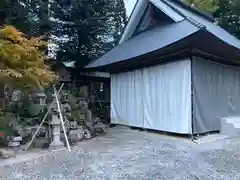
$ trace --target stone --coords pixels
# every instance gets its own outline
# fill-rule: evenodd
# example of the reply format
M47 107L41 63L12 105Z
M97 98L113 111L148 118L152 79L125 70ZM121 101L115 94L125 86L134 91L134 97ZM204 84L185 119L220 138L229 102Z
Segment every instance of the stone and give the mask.
M31 105L28 110L28 112L32 117L36 117L37 116L42 112L43 108L43 106L39 104L31 104Z
M85 180L169 180L240 180L239 153L240 138L236 137L219 140L198 145L187 139L166 136L153 133L149 133L137 131L133 131L129 128L122 129L120 126L110 130L108 135L97 140L90 141L86 143L79 143L70 153L66 150L55 152L48 152L42 156L37 158L30 156L17 163L0 167L0 174L1 180Z
M85 134L84 135L84 130L82 129L78 129L74 130L70 130L69 135L69 139L70 139L72 143L80 141L84 138Z
M71 110L71 106L67 103L63 103L65 104L61 104L61 107L65 113L72 111ZM70 113L69 112L69 114L70 114Z
M93 124L101 123L101 121L99 117L95 117L97 118L94 118L93 122L95 123Z
M95 130L94 123L92 116L92 114L91 110L89 110L86 112L85 119L85 124L88 128L88 131L89 129L91 133L94 133Z
M16 141L15 142L17 141L20 142L22 141L22 137L20 136L16 136L18 137L12 137L12 141Z
M19 125L16 129L17 131L20 135L20 136L24 138L25 137L29 136L31 133L31 127L24 127Z
M67 116L63 116L64 122L64 126L67 133L71 128L71 122L65 117ZM63 127L61 121L60 123L61 127L60 125L60 131L62 132L63 131Z
M106 133L108 128L107 125L101 122L97 122L99 123L95 124L95 131L98 133Z
M72 121L74 122L70 122L70 129L77 129L78 124L77 123L76 121Z
M0 149L0 157L4 159L6 159L16 157L15 154L16 153L12 150L4 149Z
M51 124L53 127L53 139L50 145L51 149L52 147L56 148L54 147L59 147L64 146L64 143L60 140L60 136L61 132L60 133L61 126L61 122L58 116L59 115L52 114L52 120Z
M87 102L83 100L79 100L78 105L79 103L79 105L83 110L87 110L88 108L88 103Z
M20 90L14 90L12 94L12 97L10 102L17 102L21 100L21 94L22 94Z
M33 143L33 147L35 148L39 148L43 149L44 148L48 148L49 146L49 144L50 142L48 138L37 138Z
M65 146L63 142L59 140L60 141L54 141L50 143L49 148L51 149L60 148L64 146Z
M20 142L16 141L9 141L8 143L8 147L20 147L21 143L20 145Z
M8 146L13 148L20 147L21 146L20 142L21 144L22 138L21 136L16 136L18 137L10 137L9 139Z
M39 88L41 89L38 89L38 91L34 93L35 98L38 100L38 104L42 106L45 106L46 104L46 95L43 88Z
M91 139L93 137L90 131L86 128L84 130L84 138L87 139Z
M83 87L82 85L79 89L79 96L85 98L83 99L88 99L89 94L88 91L89 93L88 86L84 85Z

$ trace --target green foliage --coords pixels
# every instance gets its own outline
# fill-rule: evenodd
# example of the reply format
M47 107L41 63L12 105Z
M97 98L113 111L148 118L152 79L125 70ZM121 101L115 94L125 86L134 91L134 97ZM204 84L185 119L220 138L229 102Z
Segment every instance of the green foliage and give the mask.
M27 92L22 92L20 96L20 99L18 101L10 102L10 104L6 107L6 111L11 113L15 114L16 118L17 119L29 117L31 117L31 113L30 115L29 110L30 110L32 105L33 105L33 100L30 99L29 94L31 93Z
M71 119L75 120L78 124L82 124L84 123L84 119L82 119L81 115L83 115L83 118L87 110L87 109L83 107L83 105L78 103L77 101L77 97L72 94L69 94L68 101L69 104L71 108L71 113L70 111L71 117Z
M14 130L12 126L11 126L9 122L10 122L14 119L14 115L12 113L6 112L7 111L1 109L0 112L0 132L3 133L3 136L0 137L0 145L7 145L7 137L12 135L14 134Z
M82 68L89 62L91 58L95 58L101 55L107 51L111 49L118 39L126 18L123 0L111 0L107 1L99 0L98 1L94 0L60 0L62 1L53 0L51 4L51 15L54 19L53 24L52 34L55 38L54 41L59 47L57 53L57 59L63 62L71 61L76 62L75 66Z
M40 38L26 38L23 33L19 31L12 26L4 26L0 31L0 81L12 85L13 87L28 88L45 86L52 82L55 78L55 74L51 71L49 65L45 64L46 58L45 53L41 50L45 44Z
M219 0L183 0L190 5L202 10L209 12L215 12L219 7Z
M96 58L112 48L119 38L121 30L122 30L126 20L125 10L123 0L111 0L107 1L103 0L53 0L49 1L41 0L0 0L0 25L8 24L12 25L28 36L35 36L44 35L44 40L55 44L58 46L57 53L57 60L64 62L76 62L76 66L81 68L85 66L92 58ZM48 48L48 52L57 51Z
M1 0L0 3L0 25L9 24L14 26L21 31L26 34L31 36L34 35L42 35L46 33L46 31L49 31L50 25L50 21L48 17L48 1L40 0Z
M226 0L183 0L187 3L197 8L207 11L212 12L218 23L218 24L230 33L236 37L240 39L240 1L238 0L230 0L232 1Z
M214 15L219 23L219 25L235 36L240 39L240 1L238 0L230 0L232 1L226 0L219 0L219 8Z

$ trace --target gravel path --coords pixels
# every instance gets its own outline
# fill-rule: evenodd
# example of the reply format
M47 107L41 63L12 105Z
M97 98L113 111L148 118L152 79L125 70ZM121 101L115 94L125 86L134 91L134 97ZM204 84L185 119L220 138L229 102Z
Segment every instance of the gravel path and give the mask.
M172 138L150 133L130 130L121 128L112 128L105 137L100 137L87 141L82 142L76 147L74 147L72 152L62 151L48 154L27 162L14 164L0 167L0 179L3 180L159 180L236 180L240 180L240 138L230 138L202 144L198 145L188 140Z

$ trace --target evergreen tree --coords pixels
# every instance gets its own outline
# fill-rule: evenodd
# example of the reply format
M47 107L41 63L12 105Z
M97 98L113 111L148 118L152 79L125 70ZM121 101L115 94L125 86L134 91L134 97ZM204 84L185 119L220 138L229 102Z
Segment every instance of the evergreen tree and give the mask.
M57 60L64 62L69 61L73 61L77 67L81 68L87 64L90 59L98 57L113 47L120 35L120 32L123 27L126 18L124 4L122 0L110 0L106 2L102 0L55 0L51 2L51 16L53 20L53 29L52 34L54 38L54 43L58 45L57 56Z
M219 3L218 1L220 0L183 0L190 5L202 10L209 12L215 12L219 7Z
M232 1L226 0L185 0L185 2L197 8L207 11L212 12L217 21L220 26L236 37L240 39L240 1L238 0L230 0Z
M227 30L230 33L236 37L240 39L240 1L238 0L230 0L232 1L226 0L219 0L219 9L215 12L214 16L215 16L220 26Z
M49 28L50 22L48 16L48 1L44 0L1 0L0 3L0 24L1 26L5 24L14 26L25 34L30 36L35 35L43 35Z

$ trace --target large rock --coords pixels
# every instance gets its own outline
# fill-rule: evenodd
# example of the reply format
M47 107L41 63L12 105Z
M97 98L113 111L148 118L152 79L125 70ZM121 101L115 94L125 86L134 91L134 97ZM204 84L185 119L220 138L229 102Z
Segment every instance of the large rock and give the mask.
M21 146L21 144L20 144L22 140L22 137L20 136L16 136L18 137L9 137L8 146L13 148L17 148Z
M84 137L85 136L83 128L81 128L74 130L70 130L69 134L69 138L73 144L75 142L81 141Z
M95 129L96 133L107 133L108 129L108 126L105 124L101 122L97 122L95 125Z
M87 139L91 139L93 136L89 129L87 128L85 128L84 131L84 138Z
M12 150L6 149L0 149L0 158L2 158L6 159L16 157L15 154L16 153Z
M49 147L50 141L48 138L38 138L34 140L33 145L34 148L38 148L42 149L47 148Z
M28 113L32 116L30 117L35 117L39 115L43 110L43 107L41 105L37 104L31 104L31 105L28 110Z

